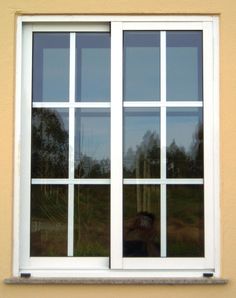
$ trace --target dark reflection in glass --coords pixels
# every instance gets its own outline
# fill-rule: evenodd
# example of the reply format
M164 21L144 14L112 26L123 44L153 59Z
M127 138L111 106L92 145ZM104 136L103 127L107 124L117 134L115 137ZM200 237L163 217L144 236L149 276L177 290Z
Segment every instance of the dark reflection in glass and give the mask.
M124 100L130 101L149 100L160 100L160 33L157 31L126 31L124 34Z
M204 257L204 204L203 185L172 185L167 187L167 257Z
M76 36L76 99L79 101L91 102L104 101L110 101L110 33L99 33L77 33Z
M124 185L124 194L123 211L124 215L123 222L123 257L160 257L160 187L156 185Z
M68 177L68 109L34 108L32 111L32 142L31 165L32 178L64 178Z
M203 129L202 108L168 108L167 111L167 178L203 178Z
M49 185L31 185L31 227L30 250L30 256L67 256L67 194L67 186Z
M124 178L160 178L160 112L158 108L124 108L124 149L123 172Z
M64 101L68 101L69 93L69 48L70 38L69 33L34 33L33 38L33 101L43 102L46 101L59 102Z
M75 136L75 178L109 178L110 174L110 115L108 109L76 109Z
M74 216L74 256L109 256L110 238L110 186L104 185L80 186L75 187Z
M202 82L203 78L203 69L202 65L203 61L202 54L202 32L198 31L168 31L166 36L167 40L167 100L178 100L183 101L187 100L194 101L202 100L203 96Z

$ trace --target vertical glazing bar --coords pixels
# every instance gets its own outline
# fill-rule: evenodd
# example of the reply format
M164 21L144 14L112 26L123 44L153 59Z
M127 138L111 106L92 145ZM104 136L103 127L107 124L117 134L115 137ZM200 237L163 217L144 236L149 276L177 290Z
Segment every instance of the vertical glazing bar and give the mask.
M68 193L68 239L67 250L68 256L73 256L74 237L74 185L70 183ZM69 77L70 75L69 82L69 102L74 104L75 100L75 72L76 50L76 33L70 33L70 72ZM69 161L68 165L69 167L68 171L69 175L69 179L74 179L74 150L75 128L75 108L70 106L69 111Z
M166 179L166 137L166 92L166 31L161 31L160 49L161 49L160 53L161 71L161 124L161 135L160 139L161 147L161 179ZM161 228L161 257L166 257L167 243L167 228L166 226L167 222L166 215L167 217L166 206L166 184L161 184L161 209L160 213L161 223L160 222Z
M111 269L122 269L122 245L123 241L122 220L123 222L122 215L123 206L122 197L122 175L123 163L122 161L123 141L122 132L123 134L122 117L123 112L122 109L122 79L123 75L122 70L122 55L123 49L122 42L123 38L122 31L122 22L112 22L111 25L111 215L111 242L110 265Z

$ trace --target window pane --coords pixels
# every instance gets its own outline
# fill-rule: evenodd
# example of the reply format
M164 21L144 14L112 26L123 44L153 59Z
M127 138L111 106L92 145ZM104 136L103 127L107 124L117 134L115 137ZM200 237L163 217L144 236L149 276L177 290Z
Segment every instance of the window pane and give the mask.
M151 31L126 31L124 34L124 100L130 101L149 100L160 100L160 33Z
M110 117L108 109L77 109L76 112L75 137L75 178L108 178L110 175Z
M32 111L32 156L31 163L32 178L67 178L68 176L68 109L48 109L34 108Z
M48 101L57 102L64 101L68 101L69 93L69 46L70 40L69 33L34 33L33 38L33 101L43 102Z
M172 185L167 187L167 239L168 237L167 246L167 257L204 257L204 206L203 185L190 185L192 186L182 185L180 186Z
M203 178L203 131L202 108L168 108L167 111L167 174L168 178Z
M76 99L79 101L91 102L106 101L110 101L110 33L77 33L76 36Z
M123 210L124 214L123 225L123 233L124 237L123 244L123 257L160 257L160 190L159 186L153 185L124 185L124 201Z
M124 108L124 162L123 168L124 174L124 178L160 178L160 112L158 108Z
M99 185L93 186L75 186L75 199L74 222L74 256L109 256L110 238L110 203L109 199L110 195L110 186Z
M67 256L67 194L67 186L49 185L31 185L31 227L30 250L30 256Z
M183 101L187 100L194 101L202 100L202 92L203 94L202 85L203 76L202 71L202 33L199 31L168 31L167 34L167 100L176 100Z

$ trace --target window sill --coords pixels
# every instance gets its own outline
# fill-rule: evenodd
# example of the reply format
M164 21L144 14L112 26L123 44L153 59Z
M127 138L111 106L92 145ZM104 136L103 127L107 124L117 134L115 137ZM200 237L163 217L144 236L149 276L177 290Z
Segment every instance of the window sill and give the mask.
M144 285L224 285L228 283L228 279L218 278L145 278L86 278L20 278L12 277L4 280L4 283L9 285L24 284L69 284L67 285L73 284L84 285L89 284L118 285L131 285L135 284Z

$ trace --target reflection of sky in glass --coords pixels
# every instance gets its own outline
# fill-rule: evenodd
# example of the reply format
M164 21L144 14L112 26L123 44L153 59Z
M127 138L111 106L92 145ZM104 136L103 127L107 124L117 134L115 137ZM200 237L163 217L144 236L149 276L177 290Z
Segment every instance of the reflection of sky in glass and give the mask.
M199 127L202 123L202 108L167 108L167 147L174 141L178 147L184 147L186 151L189 151L193 142L195 133L196 133Z
M175 31L168 31L167 34L167 100L202 100L202 33L197 31L181 31L183 32Z
M140 144L142 143L144 135L148 132L155 133L159 136L160 127L159 110L158 108L125 108L124 111L124 153L126 153L130 147L132 149L135 151Z
M94 159L99 160L105 159L109 158L110 154L110 118L108 109L79 109L76 111L75 142L75 159L79 162L79 155L86 155Z
M142 31L132 32L126 31L124 34L124 100L159 100L160 88L160 36L159 32Z
M109 33L77 33L77 42L76 46L77 50L76 60L77 58L76 67L76 96L77 100L84 101L108 101L110 98L110 37Z
M43 72L42 95L42 99L67 99L68 97L69 75L69 71L68 67L69 65L68 60L68 56L69 52L68 49L53 49L47 48L43 50Z
M69 91L69 33L34 33L33 56L33 101L68 101Z

